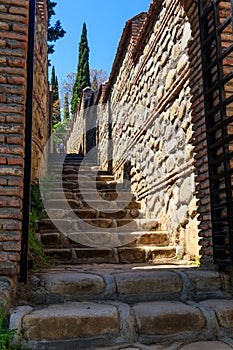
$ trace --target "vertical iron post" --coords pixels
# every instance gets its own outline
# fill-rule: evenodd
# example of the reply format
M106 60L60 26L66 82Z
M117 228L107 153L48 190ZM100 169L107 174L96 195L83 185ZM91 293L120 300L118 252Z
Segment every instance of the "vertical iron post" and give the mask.
M21 259L20 263L21 267L20 272L20 281L25 283L27 282L28 268L28 250L29 228L30 206L31 182L31 169L32 147L32 125L33 103L33 93L34 71L34 52L35 30L36 2L36 0L29 0L29 16L28 39L27 66L27 93L26 100L25 135L25 146L24 169L24 180L23 203L23 214L22 231L21 254Z

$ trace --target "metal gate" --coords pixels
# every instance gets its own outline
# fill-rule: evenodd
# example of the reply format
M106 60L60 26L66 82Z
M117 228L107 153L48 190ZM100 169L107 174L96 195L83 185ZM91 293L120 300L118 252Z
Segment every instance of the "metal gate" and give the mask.
M199 9L203 67L205 110L207 136L209 169L212 224L214 259L215 263L219 265L233 265L233 0L224 0L226 1L214 0L210 1L204 0L199 0Z

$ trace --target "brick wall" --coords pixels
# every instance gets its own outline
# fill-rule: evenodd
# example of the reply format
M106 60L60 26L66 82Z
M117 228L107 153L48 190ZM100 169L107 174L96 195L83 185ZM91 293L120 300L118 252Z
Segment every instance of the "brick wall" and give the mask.
M24 167L25 111L27 85L27 53L29 10L29 0L2 0L0 7L0 275L16 276L19 270L22 229L22 212ZM38 177L38 170L43 148L47 140L48 131L48 105L47 48L47 17L46 0L37 2L35 46L35 68L34 79L35 83L33 109L33 143L32 166L32 178Z
M202 256L202 262L207 265L213 263L212 235L211 224L210 192L208 162L206 129L205 118L202 71L202 63L199 20L198 9L197 3L190 1L183 1L185 9L191 25L193 40L190 44L189 51L190 63L190 85L192 97L192 108L193 140L195 159L195 169L196 195L198 200L197 205L198 218L199 224L198 223L200 242L201 248L200 253ZM211 2L208 0L206 5Z
M0 7L0 274L15 275L18 271L18 262L20 258L20 249L22 212L24 149L25 104L26 100L26 71L28 20L29 0L2 0Z

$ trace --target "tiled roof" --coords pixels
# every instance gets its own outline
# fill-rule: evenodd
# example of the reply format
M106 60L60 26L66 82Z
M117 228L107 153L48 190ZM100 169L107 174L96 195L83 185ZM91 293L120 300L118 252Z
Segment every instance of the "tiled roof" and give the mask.
M107 96L112 83L120 68L125 56L128 50L129 51L133 52L132 51L137 42L140 35L140 32L147 17L147 12L143 12L138 15L127 21L120 40L115 58L112 68L107 87L104 95ZM104 98L104 102L106 102L105 96Z

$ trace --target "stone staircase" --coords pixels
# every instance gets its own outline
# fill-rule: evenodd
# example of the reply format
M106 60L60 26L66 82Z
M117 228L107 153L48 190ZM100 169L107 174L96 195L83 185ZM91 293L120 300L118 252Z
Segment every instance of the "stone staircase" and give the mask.
M162 232L156 220L144 219L143 209L131 194L130 201L126 199L128 194L124 186L116 192L117 185L109 174L98 172L98 168L89 163L81 166L82 156L69 156L62 167L59 157L50 162L51 169L56 169L52 175L53 189L48 178L45 204L51 217L41 221L39 234L47 252L57 264L51 267L36 273L30 272L27 286L19 283L15 307L11 312L10 327L19 331L13 340L24 349L39 350L121 350L226 350L233 349L233 304L229 276L223 273L196 268L176 259L176 247L170 246L167 232ZM97 187L101 198L96 197L93 184ZM124 242L125 235L132 235L131 241ZM77 177L78 171L82 176L81 187ZM118 247L117 242L126 244ZM58 179L62 173L62 182ZM124 225L126 221L131 225Z
M38 234L45 248L45 252L57 263L125 263L164 262L176 258L176 247L170 245L167 232L161 230L156 219L146 219L144 211L131 192L122 184L117 184L113 177L105 172L98 171L98 167L86 163L82 164L83 157L79 155L68 155L65 159L57 155L50 162L49 172L51 179L45 194L46 198L45 204L49 217L40 221ZM58 171L61 175L59 179Z
M103 265L94 264L90 265L70 265L59 266L36 273L30 275L28 286L22 285L18 287L17 306L12 312L10 324L12 328L17 328L19 332L15 340L27 349L47 350L102 349L155 350L228 350L233 348L233 302L229 287L229 281L226 275L216 272L185 266L167 266L136 264L113 265L109 264Z

